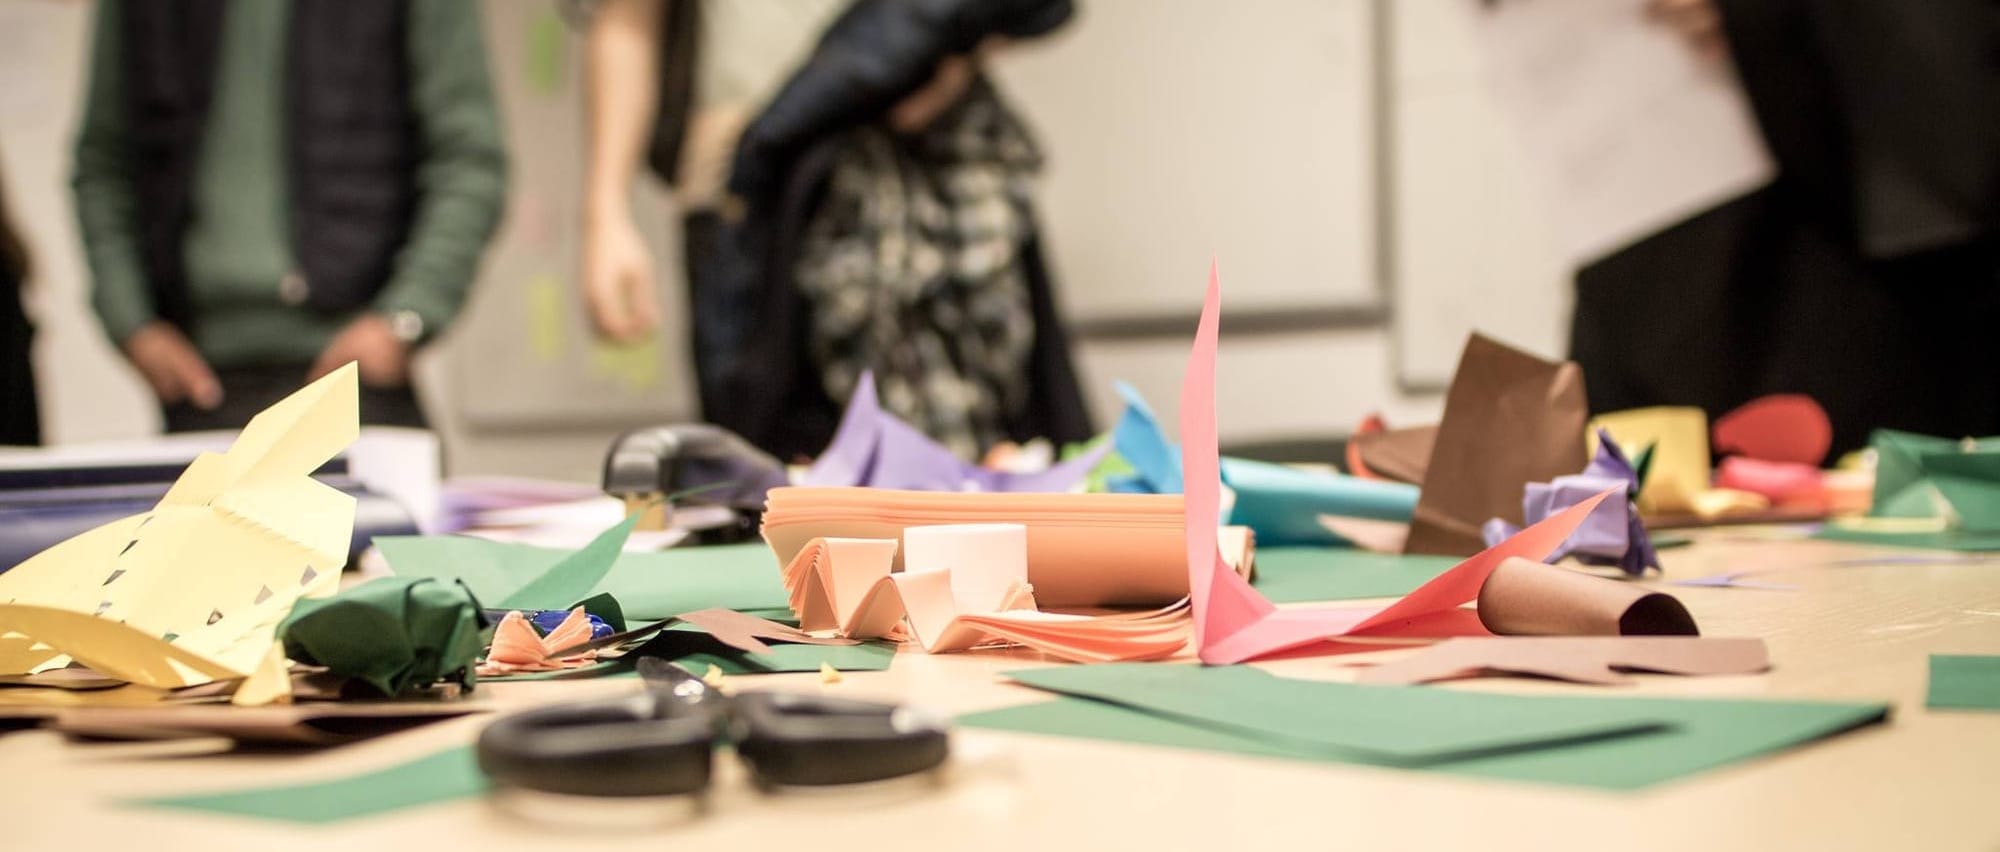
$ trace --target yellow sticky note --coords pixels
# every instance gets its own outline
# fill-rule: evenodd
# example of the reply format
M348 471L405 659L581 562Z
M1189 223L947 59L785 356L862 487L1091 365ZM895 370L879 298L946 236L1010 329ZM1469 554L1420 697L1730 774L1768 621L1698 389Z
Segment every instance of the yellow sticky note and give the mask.
M346 560L354 518L355 499L309 476L358 437L358 373L349 363L255 416L225 453L198 456L151 512L101 526L58 544L0 576L0 674L17 674L77 660L108 676L154 687L169 688L247 676L268 658L277 625L300 597L331 595Z
M1654 447L1649 472L1637 501L1639 510L1646 515L1694 512L1696 496L1710 488L1708 424L1703 410L1691 407L1651 407L1604 414L1592 419L1590 432L1591 452L1595 454L1597 429L1604 428L1627 453L1636 453L1649 444Z

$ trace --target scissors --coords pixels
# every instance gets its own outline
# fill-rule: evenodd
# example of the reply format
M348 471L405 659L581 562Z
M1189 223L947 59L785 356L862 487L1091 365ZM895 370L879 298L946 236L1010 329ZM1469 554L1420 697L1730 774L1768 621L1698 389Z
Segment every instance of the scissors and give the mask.
M731 742L760 787L827 786L886 780L939 767L948 755L948 728L940 721L907 707L800 693L757 691L728 697L667 660L646 657L637 664L648 689L639 695L545 707L500 718L481 732L476 749L479 766L497 785L559 794L608 797L669 796L705 791L710 781L715 746Z

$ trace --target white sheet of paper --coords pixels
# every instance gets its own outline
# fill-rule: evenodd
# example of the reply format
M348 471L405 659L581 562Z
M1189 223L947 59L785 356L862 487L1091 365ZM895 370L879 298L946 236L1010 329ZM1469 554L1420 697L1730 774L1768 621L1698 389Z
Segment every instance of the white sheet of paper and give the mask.
M1530 0L1503 3L1481 17L1479 36L1498 105L1515 130L1543 192L1568 258L1580 266L1768 183L1775 172L1733 68L1727 62L1701 58L1676 32L1646 16L1644 0Z

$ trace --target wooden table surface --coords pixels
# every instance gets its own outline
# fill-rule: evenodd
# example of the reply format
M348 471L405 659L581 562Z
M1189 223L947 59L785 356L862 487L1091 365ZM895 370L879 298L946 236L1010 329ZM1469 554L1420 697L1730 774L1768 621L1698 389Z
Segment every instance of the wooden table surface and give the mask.
M1449 687L1516 692L1792 698L1892 702L1889 723L1635 793L1610 793L975 730L955 733L953 763L937 784L903 783L864 791L768 796L754 792L728 760L704 812L679 803L556 809L549 801L464 800L333 825L308 827L119 805L122 798L314 781L382 767L473 739L486 717L465 718L314 754L230 754L213 742L74 744L43 730L0 735L0 850L258 850L517 849L795 849L801 852L906 849L1280 849L1281 842L1302 849L1631 850L2000 850L2000 713L1925 711L1928 654L2000 652L2000 558L1981 563L1834 565L1837 560L1902 553L1822 542L1776 540L1765 530L1701 531L1694 546L1663 552L1668 580L1755 568L1758 580L1797 585L1793 591L1673 587L1709 635L1764 637L1775 667L1765 675L1711 678L1642 677L1639 687L1600 688L1486 678ZM997 673L1040 663L1031 656L1001 652L931 656L905 650L886 673L852 673L828 690L841 695L912 702L954 713L1042 700L1042 694L1002 682ZM483 701L521 707L640 687L630 679L482 685ZM1342 680L1349 657L1286 660L1268 667L1288 676ZM820 689L816 674L754 677L754 685Z

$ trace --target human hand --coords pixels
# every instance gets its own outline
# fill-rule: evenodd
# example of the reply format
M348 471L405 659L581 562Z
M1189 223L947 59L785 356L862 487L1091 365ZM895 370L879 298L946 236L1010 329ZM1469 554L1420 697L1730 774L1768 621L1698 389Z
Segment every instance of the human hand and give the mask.
M659 323L659 311L655 291L655 275L652 256L629 215L607 215L586 223L585 232L583 291L594 325L600 336L625 343L637 342L649 336Z
M890 109L887 122L899 133L910 134L921 131L956 102L972 84L977 67L969 56L955 55L942 59L930 80L923 86L905 97Z
M156 320L143 326L125 339L121 345L126 357L139 371L162 403L171 404L186 401L203 410L213 410L222 403L223 393L219 380L195 347L178 328L164 321Z
M1728 47L1720 13L1713 0L1648 0L1646 14L1656 22L1666 25L1687 41L1691 48L1704 59L1721 60L1727 55Z
M388 317L371 311L360 316L336 334L313 364L308 375L308 381L317 379L350 362L357 363L360 381L365 385L378 388L397 388L408 384L411 346L396 334Z

